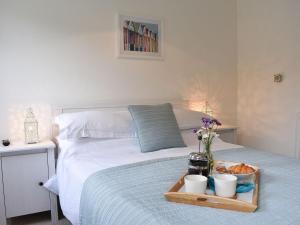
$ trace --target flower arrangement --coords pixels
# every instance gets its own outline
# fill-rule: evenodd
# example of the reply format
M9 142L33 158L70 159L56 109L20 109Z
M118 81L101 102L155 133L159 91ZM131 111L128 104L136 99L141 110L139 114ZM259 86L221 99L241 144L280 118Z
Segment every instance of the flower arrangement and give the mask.
M213 165L213 156L211 150L211 146L215 137L219 136L218 135L215 131L217 128L217 127L222 125L218 120L207 117L203 117L201 121L202 121L202 127L199 129L193 129L193 132L196 134L199 141L199 154L201 151L201 143L203 143L205 151L205 154L208 160L209 166L210 171L212 171Z

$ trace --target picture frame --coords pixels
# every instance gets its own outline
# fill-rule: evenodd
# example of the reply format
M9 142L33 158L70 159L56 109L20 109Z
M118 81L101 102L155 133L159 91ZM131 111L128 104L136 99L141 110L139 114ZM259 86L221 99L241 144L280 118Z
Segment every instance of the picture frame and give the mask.
M131 16L120 14L118 14L118 33L117 31L118 39L118 57L123 58L148 59L159 60L163 59L164 40L163 31L163 21L158 19L152 19L139 17L135 16Z

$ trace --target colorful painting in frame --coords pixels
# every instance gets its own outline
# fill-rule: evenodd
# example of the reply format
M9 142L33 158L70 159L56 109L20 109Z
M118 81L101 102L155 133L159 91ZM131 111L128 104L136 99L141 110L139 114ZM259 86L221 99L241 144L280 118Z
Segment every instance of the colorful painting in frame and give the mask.
M163 25L161 20L147 19L131 16L119 15L119 30L118 34L119 38L119 42L118 53L119 57L133 58L152 59L163 59Z

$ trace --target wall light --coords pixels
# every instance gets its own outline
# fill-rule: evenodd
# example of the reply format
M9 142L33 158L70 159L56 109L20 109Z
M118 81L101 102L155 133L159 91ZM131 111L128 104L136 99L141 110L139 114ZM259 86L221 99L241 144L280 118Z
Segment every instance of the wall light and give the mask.
M208 114L209 116L213 116L213 111L210 106L208 102L209 101L201 101L203 102L195 101L190 101L189 104L189 108L192 110L202 112Z
M40 141L48 140L52 138L52 118L53 118L51 105L47 103L24 103L20 104L16 103L9 106L8 110L8 114L9 138L11 141L16 143L20 142L24 142L25 138L24 125L25 119L27 115L28 108L31 108L38 123L38 136Z

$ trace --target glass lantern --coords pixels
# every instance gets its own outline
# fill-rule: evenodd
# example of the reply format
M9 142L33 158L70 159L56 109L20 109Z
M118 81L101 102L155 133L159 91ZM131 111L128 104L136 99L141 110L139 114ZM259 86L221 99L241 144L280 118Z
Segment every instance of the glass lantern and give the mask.
M28 108L27 111L24 123L25 139L25 143L28 144L32 144L37 143L39 142L38 127L38 123L33 112L32 108Z

